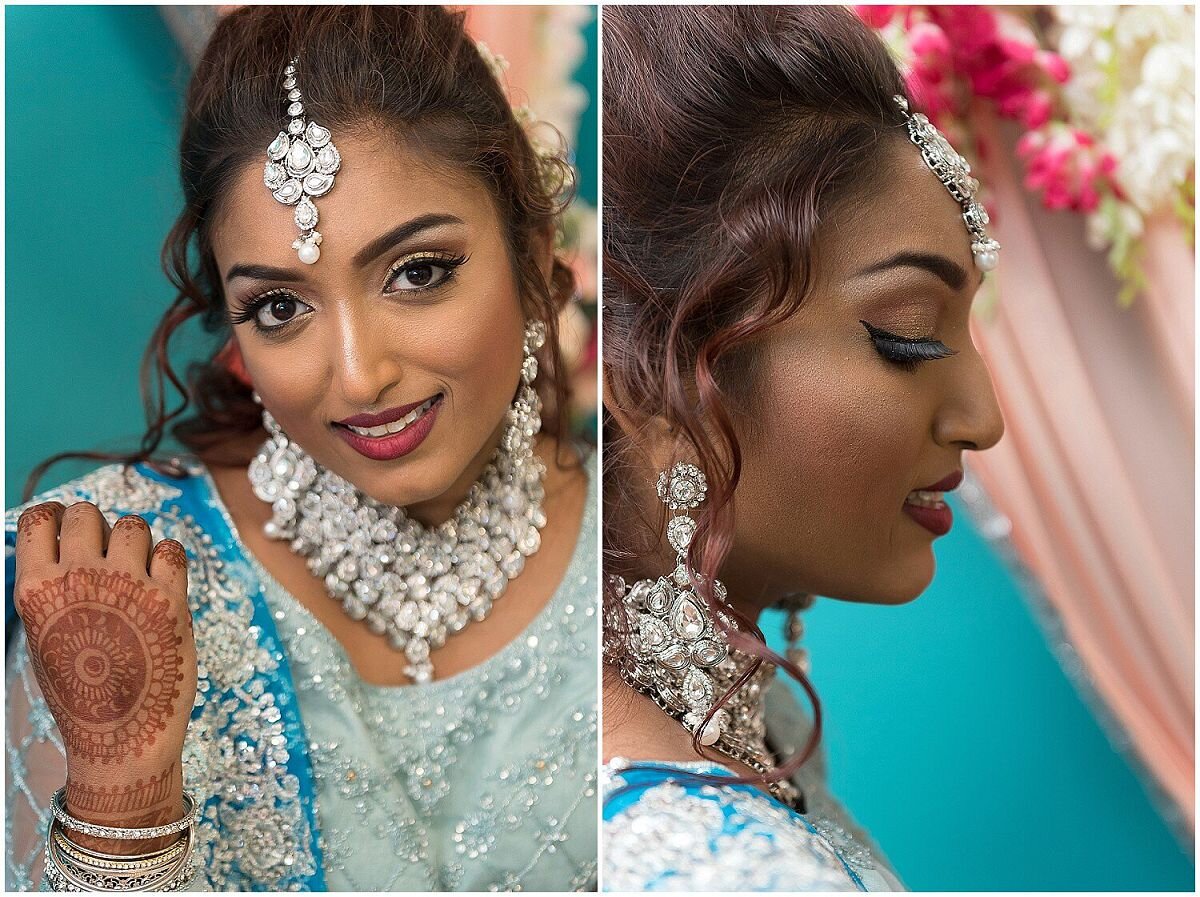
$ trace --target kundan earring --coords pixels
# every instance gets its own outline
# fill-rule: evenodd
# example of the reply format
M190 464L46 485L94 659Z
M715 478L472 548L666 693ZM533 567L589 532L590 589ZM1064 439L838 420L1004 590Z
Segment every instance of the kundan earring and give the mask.
M815 601L815 595L807 593L797 593L787 596L780 601L777 606L786 612L785 637L788 644L786 654L787 659L806 675L810 672L811 662L808 651L799 644L805 632L802 613L811 608Z
M735 620L720 610L712 612L703 597L695 593L693 583L702 579L689 567L688 553L698 525L689 513L699 507L707 496L707 481L699 467L681 461L659 475L656 486L658 495L671 512L666 531L667 540L676 553L676 566L670 575L636 582L628 587L620 577L612 577L611 586L622 601L630 628L628 644L621 649L614 644L607 649L625 683L649 697L690 732L697 733L699 742L766 775L774 770L774 760L766 743L764 697L774 666L763 661L742 686L735 689L734 684L750 670L756 658L731 650L725 631L739 628ZM779 799L793 806L800 793L790 781L771 781L766 786ZM723 604L728 596L723 583L712 580L713 595ZM714 713L718 699L724 703Z

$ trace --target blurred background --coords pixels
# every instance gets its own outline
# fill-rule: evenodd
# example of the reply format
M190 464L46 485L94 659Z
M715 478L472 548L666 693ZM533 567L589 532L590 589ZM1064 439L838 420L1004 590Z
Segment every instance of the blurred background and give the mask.
M173 295L159 264L159 248L181 204L177 153L183 94L192 66L222 8L209 6L21 6L5 10L6 138L6 421L5 508L17 505L29 470L46 457L68 449L124 450L137 445L144 427L137 366L153 328ZM556 127L567 141L578 175L577 196L564 230L581 291L564 316L564 351L575 372L574 431L594 444L596 429L596 203L597 199L596 12L592 6L467 8L470 33L508 61L507 80L514 105L527 104L538 119ZM200 328L188 326L176 337L175 369L182 370L187 360L218 348ZM77 476L97 464L68 462L54 467L38 485L40 491Z

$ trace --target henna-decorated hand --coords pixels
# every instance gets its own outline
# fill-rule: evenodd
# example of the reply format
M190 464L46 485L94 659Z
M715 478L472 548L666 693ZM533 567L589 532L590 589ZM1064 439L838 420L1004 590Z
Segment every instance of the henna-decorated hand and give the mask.
M27 509L18 520L14 600L26 629L30 658L39 684L63 738L67 764L66 808L76 817L99 824L126 827L150 827L177 819L182 811L182 747L196 691L197 659L187 598L187 559L181 543L167 539L154 544L149 526L138 515L123 516L110 528L102 513L92 503L78 502L69 508L52 501ZM108 842L103 845L122 852L146 848L148 842Z

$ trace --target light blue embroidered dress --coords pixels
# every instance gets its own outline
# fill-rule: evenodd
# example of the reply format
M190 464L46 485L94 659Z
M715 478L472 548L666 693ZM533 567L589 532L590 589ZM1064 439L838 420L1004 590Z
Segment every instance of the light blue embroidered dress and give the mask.
M807 811L803 816L754 786L705 784L680 774L689 772L733 776L735 772L719 764L613 760L602 767L603 817L603 886L605 891L788 891L792 892L899 891L904 887L877 847L829 792L826 785L823 753L819 752L792 779L804 791ZM812 725L783 684L776 680L768 690L765 709L770 740L782 755L792 755L807 737Z
M200 888L216 890L582 890L595 887L597 787L596 579L597 514L591 486L580 534L566 575L551 600L520 636L494 656L459 675L420 686L376 686L361 681L333 636L268 574L244 546L204 467L189 461L187 478L173 479L140 464L129 470L113 464L39 496L33 501L93 501L110 517L137 512L149 522L156 538L178 538L189 556L189 596L199 659L198 694L184 750L184 780L205 805L199 831ZM6 515L6 580L9 616L6 851L6 889L37 888L50 795L64 780L62 743L33 675L19 621L12 621L13 548L19 507ZM596 478L594 459L586 464L590 483Z

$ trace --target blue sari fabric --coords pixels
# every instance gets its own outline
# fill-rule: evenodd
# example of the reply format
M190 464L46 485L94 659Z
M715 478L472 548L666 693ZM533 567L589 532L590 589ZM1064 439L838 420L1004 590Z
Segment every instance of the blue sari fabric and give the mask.
M734 776L732 771L716 764L632 763L615 759L604 767L603 833L605 849L604 888L615 891L867 891L860 875L808 820L751 784L715 784L696 779L695 774Z

